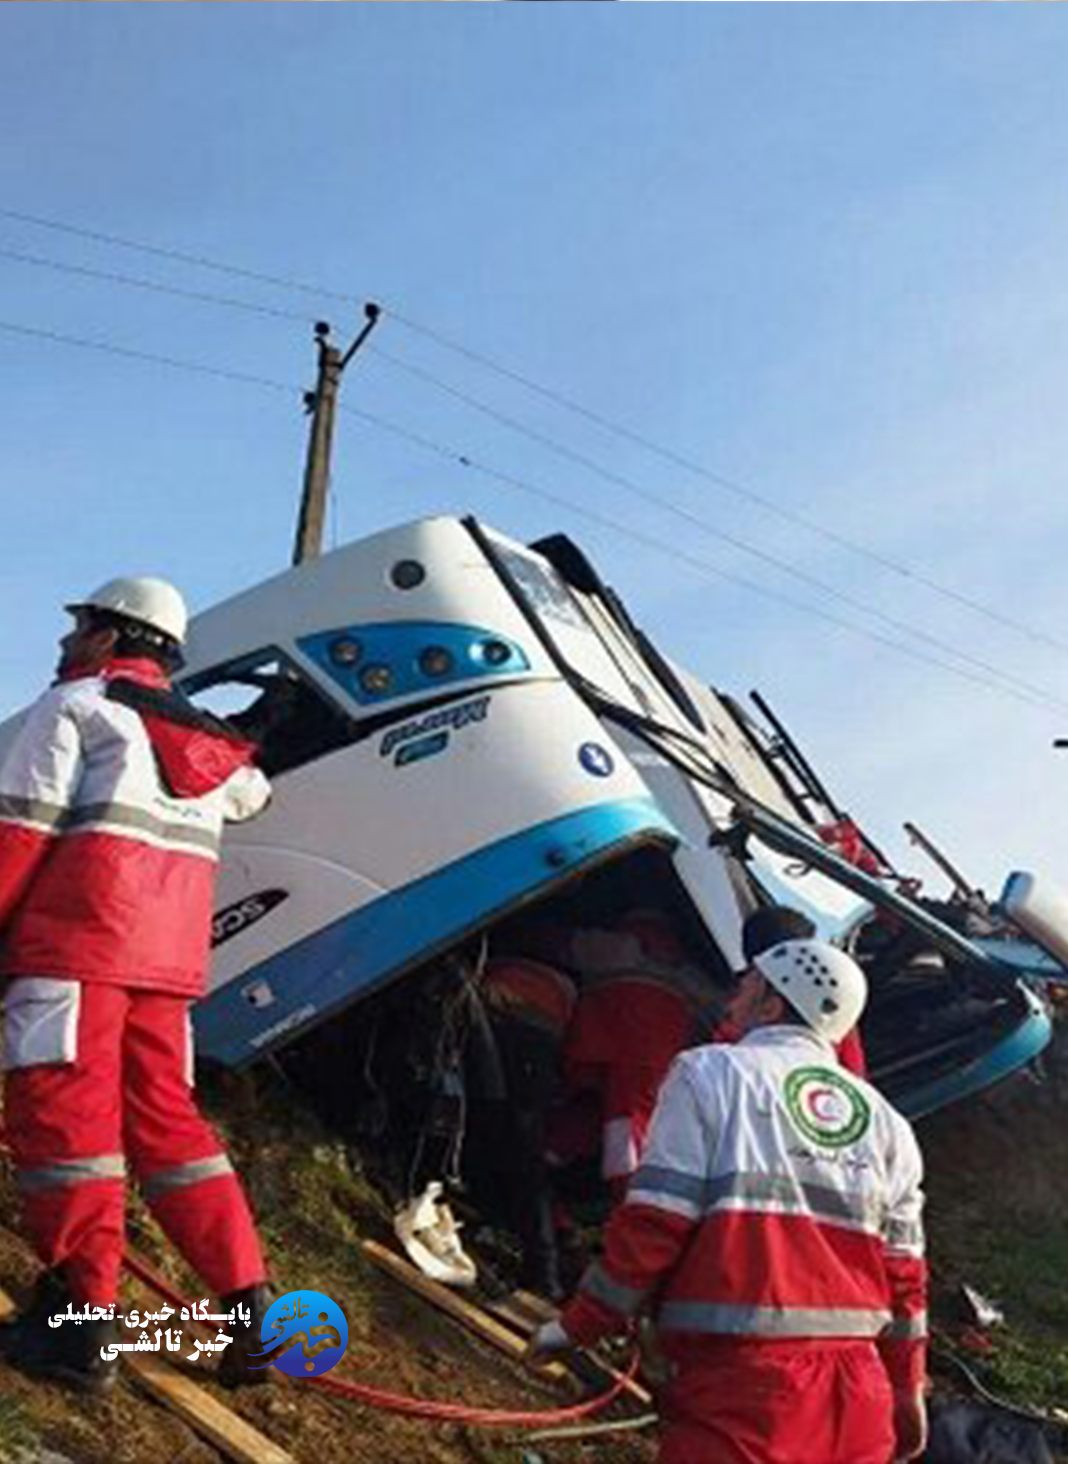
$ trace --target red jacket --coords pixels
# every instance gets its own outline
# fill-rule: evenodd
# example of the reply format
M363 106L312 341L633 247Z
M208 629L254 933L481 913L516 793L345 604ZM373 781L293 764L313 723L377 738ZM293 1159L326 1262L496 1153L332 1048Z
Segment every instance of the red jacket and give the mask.
M840 1070L829 1044L794 1025L753 1030L736 1045L711 1044L680 1055L662 1091L639 1169L607 1232L604 1260L594 1263L561 1320L572 1339L587 1346L652 1303L663 1342L680 1361L713 1338L824 1343L862 1338L876 1342L895 1388L917 1387L924 1375L925 1299L920 1152L908 1123L869 1084Z
M150 660L114 660L98 675L66 680L50 688L25 714L0 752L0 975L56 976L147 988L190 996L202 995L208 959L213 889L223 820L257 813L269 796L265 778L250 765L255 747L171 695L165 674Z

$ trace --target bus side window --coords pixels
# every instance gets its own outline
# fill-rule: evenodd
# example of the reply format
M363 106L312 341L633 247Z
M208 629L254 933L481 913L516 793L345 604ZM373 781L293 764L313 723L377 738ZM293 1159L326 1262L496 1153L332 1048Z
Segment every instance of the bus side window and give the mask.
M259 746L258 762L270 777L306 764L355 740L352 720L340 711L287 659L274 651L260 653L196 675L183 685L183 692L194 705L226 720L235 730Z

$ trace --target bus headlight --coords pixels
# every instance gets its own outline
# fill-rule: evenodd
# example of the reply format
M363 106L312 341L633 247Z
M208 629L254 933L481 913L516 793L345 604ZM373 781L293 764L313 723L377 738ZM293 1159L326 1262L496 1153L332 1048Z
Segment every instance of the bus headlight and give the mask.
M348 667L355 666L361 658L363 649L359 641L350 637L339 637L330 644L329 651L330 660L337 666Z
M359 676L359 681L363 690L371 695L382 695L386 693L392 688L393 680L393 673L389 666L378 663L365 666Z
M512 654L511 647L503 641L496 639L489 639L481 643L479 647L481 658L486 664L495 667L501 666L511 658Z
M449 674L454 666L454 658L451 652L444 647L435 645L426 647L420 654L418 660L419 669L426 677L440 677Z

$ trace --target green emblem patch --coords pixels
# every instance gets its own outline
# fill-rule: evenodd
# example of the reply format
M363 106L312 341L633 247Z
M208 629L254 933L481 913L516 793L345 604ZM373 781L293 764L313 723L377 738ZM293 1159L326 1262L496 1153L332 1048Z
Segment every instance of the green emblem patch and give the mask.
M870 1106L864 1095L838 1071L820 1067L801 1067L790 1072L785 1081L784 1094L787 1110L795 1126L804 1137L822 1146L837 1149L854 1143L861 1138L870 1126L871 1118Z

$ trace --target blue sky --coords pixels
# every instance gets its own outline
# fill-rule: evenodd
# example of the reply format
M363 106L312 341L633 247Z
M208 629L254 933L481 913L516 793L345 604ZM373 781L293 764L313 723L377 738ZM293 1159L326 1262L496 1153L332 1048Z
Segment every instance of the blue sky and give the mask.
M0 206L369 297L503 362L777 504L1068 645L1065 575L1068 345L1068 132L1062 65L1068 22L1055 6L727 6L397 5L6 3L0 12ZM553 406L387 318L375 342L663 499L969 656L1046 690L1065 705L1039 709L715 577L714 566L896 640L903 632L742 553L369 356L351 368L344 399L707 562L706 572L344 417L337 437L335 530L342 540L432 511L472 511L520 538L563 528L584 543L663 648L721 687L766 692L845 803L895 852L902 818L917 819L989 887L1011 866L1040 867L1067 885L1068 766L1048 746L1068 725L1068 651L1004 626ZM288 562L306 431L297 396L38 340L0 327L4 414L0 451L9 556L0 583L0 713L26 701L49 674L64 600L121 570L167 573L202 607ZM357 307L228 278L0 216L0 249L255 301L305 318L279 319L107 285L0 256L0 321L204 363L302 387L311 383L310 321L323 314L344 334Z

